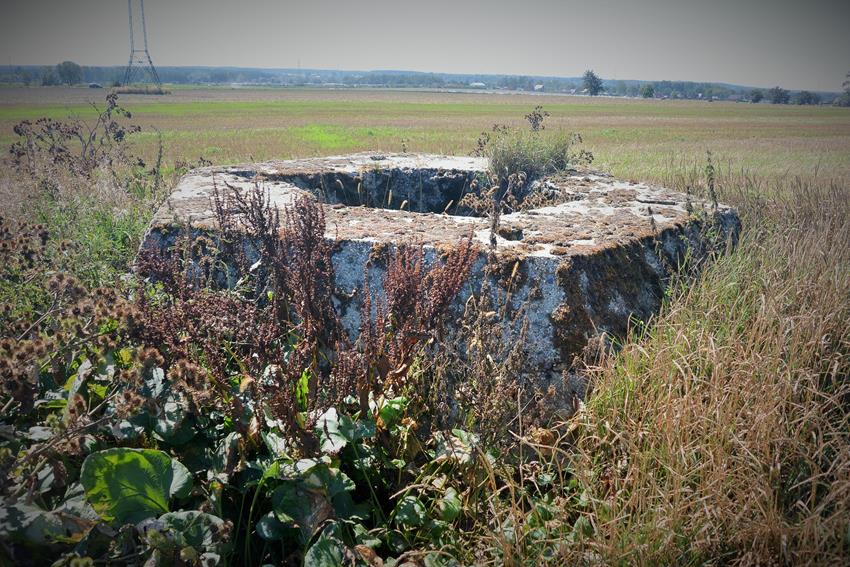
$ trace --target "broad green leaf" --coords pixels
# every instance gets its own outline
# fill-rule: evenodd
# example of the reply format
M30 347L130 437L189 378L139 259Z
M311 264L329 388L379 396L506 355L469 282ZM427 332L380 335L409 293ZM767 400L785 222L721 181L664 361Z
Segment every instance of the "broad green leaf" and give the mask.
M42 399L38 400L34 403L34 407L40 410L44 410L48 411L55 410L62 410L67 407L67 399L63 398L52 398L50 399Z
M576 520L573 526L573 532L579 537L588 537L592 535L594 530L593 526L586 516L580 515Z
M352 530L357 544L364 545L370 548L376 548L381 546L381 540L377 536L369 531L361 524L357 523L352 526Z
M320 525L334 514L333 509L329 501L323 494L309 490L299 481L289 481L279 486L272 494L272 508L278 520L285 525L293 526L299 528L302 543L307 543Z
M303 472L302 479L305 485L310 489L323 492L332 498L344 492L355 490L355 483L344 473L338 469L330 467L325 463L320 463Z
M142 388L142 394L147 397L153 398L157 398L162 395L165 387L165 374L163 368L156 367L145 372L144 379L144 384Z
M337 530L335 525L329 525L322 532L311 547L307 551L304 557L304 567L338 567L344 564L345 552L345 547L341 540L336 536Z
M85 498L85 493L84 489L80 483L76 482L69 486L64 497L64 501L55 508L54 512L59 512L66 516L72 516L95 522L99 521L98 515L88 503Z
M107 390L107 385L90 382L88 385L88 391L90 399L93 403L101 401L105 398Z
M171 445L182 445L191 440L196 435L192 417L186 411L188 403L183 397L173 392L169 392L163 405L161 414L156 420L154 426L154 434L156 438Z
M87 500L103 520L117 524L136 523L146 518L160 515L169 511L169 500L173 497L185 497L192 488L191 474L185 466L162 451L147 449L114 448L94 453L88 456L83 463L80 480L85 490Z
M212 464L212 468L215 472L220 473L230 474L239 460L239 442L240 438L239 434L235 432L231 432L225 438L221 440L213 455Z
M405 496L398 504L396 508L395 520L400 524L407 526L422 526L425 522L427 518L427 513L424 504L417 498L413 496Z
M36 442L44 441L50 439L56 435L59 432L53 428L44 426L34 426L29 428L27 432L24 435L30 440Z
M408 399L404 397L400 396L398 397L384 400L380 407L378 414L384 428L390 428L398 424L403 417L408 404Z
M256 533L263 539L267 541L275 541L281 539L284 534L285 526L275 517L274 512L270 512L258 520L255 526Z
M195 510L171 512L161 515L159 521L164 525L164 532L169 533L174 537L177 544L183 546L189 546L198 550L217 552L223 552L226 546L223 535L224 520L216 516Z
M263 431L261 434L262 438L273 457L278 458L287 456L287 444L285 438L277 433L272 431Z
M348 444L366 438L373 437L375 433L375 423L370 420L353 420L347 415L339 415L335 408L330 408L317 420L316 431L320 439L322 452L333 454L338 452Z
M457 492L453 487L449 487L443 496L439 501L437 506L440 518L445 521L451 522L459 516L461 510L462 504Z
M422 559L422 564L426 567L459 567L460 563L452 557L448 557L445 555L432 552L425 555Z
M0 506L0 539L7 541L18 541L31 544L41 544L72 539L78 539L82 533L92 526L94 522L63 513L59 513L43 510L35 506L21 503L4 506Z
M353 480L340 470L322 464L313 468L303 476L303 482L305 487L325 494L330 502L337 517L346 518L360 514L350 494L355 488Z
M335 454L345 447L348 441L340 432L339 417L335 408L331 408L318 418L315 428L321 443L321 450L326 453Z
M131 349L125 347L116 352L115 355L116 361L124 367L128 367L132 363L133 359L133 353Z

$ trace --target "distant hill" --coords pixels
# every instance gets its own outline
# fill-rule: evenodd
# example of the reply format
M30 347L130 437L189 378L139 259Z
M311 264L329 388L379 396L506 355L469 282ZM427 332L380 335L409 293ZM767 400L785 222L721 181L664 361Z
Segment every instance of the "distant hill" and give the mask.
M162 82L175 84L281 86L421 88L479 90L500 90L576 94L582 94L582 77L566 77L484 74L455 74L392 70L352 71L317 69L274 69L231 67L157 67ZM679 81L652 81L607 79L602 82L608 96L639 96L643 84L653 84L655 98L720 100L747 100L754 87L722 83ZM7 66L0 66L0 82L36 85L57 83L56 74L52 67L38 66ZM108 86L119 83L125 68L116 66L85 66L83 70L84 82ZM818 92L822 100L829 102L839 93Z

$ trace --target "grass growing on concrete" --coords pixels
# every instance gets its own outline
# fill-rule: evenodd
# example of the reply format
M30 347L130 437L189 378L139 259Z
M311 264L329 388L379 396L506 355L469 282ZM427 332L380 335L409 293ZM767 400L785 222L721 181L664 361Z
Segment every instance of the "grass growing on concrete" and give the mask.
M566 169L571 162L571 149L573 145L570 135L566 133L557 133L553 135L545 135L540 132L521 130L517 131L512 130L495 133L491 138L484 153L489 160L489 169L498 180L514 174L524 174L529 180L538 178L546 174Z

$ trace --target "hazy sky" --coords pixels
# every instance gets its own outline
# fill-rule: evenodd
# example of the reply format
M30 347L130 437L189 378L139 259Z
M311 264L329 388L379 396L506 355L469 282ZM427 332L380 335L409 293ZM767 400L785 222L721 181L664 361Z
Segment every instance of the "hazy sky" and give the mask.
M620 79L717 81L760 86L838 90L850 66L850 0L488 0L358 0L149 0L145 3L150 51L155 64L264 67L303 67L356 70L391 69L447 72L576 76L590 67L603 77ZM54 64L67 58L88 65L125 65L128 54L127 5L125 0L0 0L0 61L4 64Z

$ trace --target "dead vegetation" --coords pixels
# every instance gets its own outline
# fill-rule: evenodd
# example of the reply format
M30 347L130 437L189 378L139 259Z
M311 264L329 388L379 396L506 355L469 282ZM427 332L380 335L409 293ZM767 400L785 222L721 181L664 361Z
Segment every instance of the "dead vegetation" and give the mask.
M565 490L548 503L542 541L533 532L541 526L538 510L519 501L505 508L503 500L493 500L494 513L479 544L488 550L499 544L512 564L526 564L531 556L544 563L691 564L718 561L725 564L843 564L850 552L847 530L850 520L850 328L847 323L850 307L850 196L845 186L825 181L792 180L773 185L745 175L717 179L721 199L739 206L746 229L738 251L721 258L693 284L677 286L663 312L645 333L627 342L619 352L588 368L592 390L582 410L566 424L552 429L543 443L533 433L523 439L540 463L553 464L558 475L572 476L576 491ZM491 526L522 526L529 536L510 541ZM514 495L528 491L534 480L525 477L508 489Z

